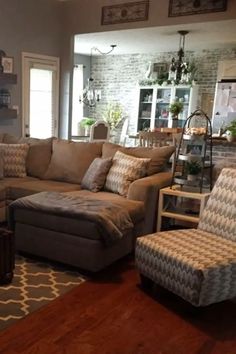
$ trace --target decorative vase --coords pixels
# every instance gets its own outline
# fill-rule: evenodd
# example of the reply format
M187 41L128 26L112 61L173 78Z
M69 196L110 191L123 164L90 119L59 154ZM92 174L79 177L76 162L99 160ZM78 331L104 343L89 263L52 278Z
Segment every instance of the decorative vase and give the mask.
M171 121L171 127L173 128L177 128L178 126L178 116L172 116Z

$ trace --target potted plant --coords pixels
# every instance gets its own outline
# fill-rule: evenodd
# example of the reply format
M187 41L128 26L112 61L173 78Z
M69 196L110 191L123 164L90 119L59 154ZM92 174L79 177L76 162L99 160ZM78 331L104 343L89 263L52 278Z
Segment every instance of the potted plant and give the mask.
M192 181L196 180L197 176L201 171L201 166L199 162L200 161L194 160L190 161L189 160L186 164L187 180Z
M233 120L230 125L226 127L226 137L229 142L236 141L236 120Z
M172 115L172 127L177 127L178 125L178 116L183 110L183 106L184 108L183 102L178 101L174 101L176 102L171 103L169 108L170 112Z
M85 128L85 135L88 136L90 135L90 132L91 126L97 121L93 118L84 118L81 122L81 126Z
M109 104L107 109L103 117L106 122L110 125L110 129L113 130L115 129L122 120L123 118L123 112L122 108L120 104L116 103L117 104Z

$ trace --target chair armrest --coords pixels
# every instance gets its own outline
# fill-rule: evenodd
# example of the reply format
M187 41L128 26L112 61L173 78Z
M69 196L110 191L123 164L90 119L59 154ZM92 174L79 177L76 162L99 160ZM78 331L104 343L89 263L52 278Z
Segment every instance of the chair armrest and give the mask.
M171 184L172 172L161 172L156 174L146 177L137 180L132 183L129 188L127 198L138 201L143 201L145 210L145 223L144 227L145 233L151 233L156 231L157 209L158 205L159 191L162 188L169 186Z

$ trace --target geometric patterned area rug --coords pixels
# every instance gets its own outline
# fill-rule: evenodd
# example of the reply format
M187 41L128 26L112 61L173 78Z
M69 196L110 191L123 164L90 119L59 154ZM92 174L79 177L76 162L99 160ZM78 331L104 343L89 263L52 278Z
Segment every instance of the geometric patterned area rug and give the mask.
M67 292L74 287L84 282L87 278L73 270L68 270L68 267L52 263L48 261L40 261L24 257L20 255L16 255L13 282L5 286L0 286L0 330L1 330L7 327L17 320L22 318L63 294Z

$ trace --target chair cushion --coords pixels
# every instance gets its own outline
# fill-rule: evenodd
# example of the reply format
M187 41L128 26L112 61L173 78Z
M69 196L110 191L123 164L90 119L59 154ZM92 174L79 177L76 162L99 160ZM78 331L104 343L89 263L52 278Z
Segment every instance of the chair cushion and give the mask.
M26 159L29 147L28 144L0 144L0 150L2 151L3 167L3 171L4 177L25 177L26 175Z
M137 266L141 273L145 275L162 286L168 289L196 306L202 306L232 298L236 295L236 243L205 231L197 229L191 229L187 230L168 231L145 236L137 240L136 251L136 260Z
M151 148L143 147L123 147L117 144L111 144L113 143L104 142L102 150L102 158L114 157L116 151L120 151L128 155L140 158L149 158L150 162L147 171L147 175L151 175L163 171L169 159L175 150L175 146L168 146Z
M95 158L89 167L83 178L81 185L82 188L85 189L91 190L93 192L97 192L101 190L104 186L106 179L107 175L112 164L112 159L110 158L105 159L101 158Z
M210 197L204 210L201 217L199 224L199 229L214 233L219 236L236 241L236 169L225 168L222 171L216 182L212 191Z
M101 157L102 149L102 142L74 142L66 140L54 139L53 142L53 151L49 167L43 178L73 183L80 184L88 168L93 160L97 157Z
M138 158L127 155L119 151L117 151L114 156L113 161L112 167L110 169L106 179L105 188L106 190L114 192L126 197L127 195L130 184L134 181L145 176L150 159L144 158Z

